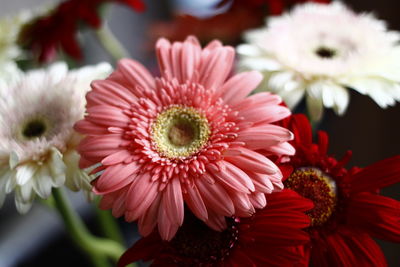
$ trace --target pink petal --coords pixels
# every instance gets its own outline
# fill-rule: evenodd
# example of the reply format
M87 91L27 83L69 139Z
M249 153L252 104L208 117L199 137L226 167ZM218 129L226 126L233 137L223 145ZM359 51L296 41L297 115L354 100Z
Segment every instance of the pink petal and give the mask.
M146 212L140 217L138 222L139 230L139 231L142 236L146 236L152 233L153 230L157 223L157 216L161 200L161 194L158 194L156 198Z
M78 132L83 134L92 135L98 135L107 134L108 132L106 128L107 127L104 127L86 120L81 120L76 123L75 122L74 129Z
M198 67L200 60L201 49L200 45L195 37L191 36L189 36L184 42L182 47L181 66L186 66L182 68L181 69L181 73L183 82L184 81L188 80L192 80L194 74Z
M134 215L129 218L129 221L133 221L138 219L150 206L153 202L159 192L158 191L158 184L152 181L150 172L146 172L138 175L135 180L131 185L127 194L126 203L127 210L131 211Z
M211 211L209 211L209 219L206 221L205 222L209 227L216 231L222 231L227 228L227 225L225 217L215 213Z
M104 173L102 173L100 177L96 181L95 188L95 192L103 194L118 190L132 182L136 176L135 172L140 168L140 165L135 163L128 164L122 164L110 166L105 169Z
M102 105L100 106L93 106L87 109L87 113L88 111L89 115L85 116L85 119L94 123L95 123L109 127L113 126L118 127L126 127L130 121L129 117L128 117L124 114L122 109L111 106L108 106Z
M181 225L182 225L184 216L184 205L182 193L181 186L179 179L179 177L175 177L170 180L165 190L164 197L163 195L163 200L165 207L167 210L167 216L169 217L170 221L176 224Z
M249 198L252 204L255 208L260 209L264 208L267 204L267 203L266 199L265 194L261 193L254 193L250 195L249 194Z
M130 83L131 87L127 88L132 92L138 97L142 96L142 93L136 89L138 86L143 89L151 89L155 88L155 81L153 77L143 65L138 62L134 60L128 59L121 59L118 64L118 70L120 70L125 79Z
M264 105L266 106L261 106L257 107L249 106L241 109L238 115L244 117L245 120L248 121L255 123L259 123L261 122L266 123L270 123L278 121L283 119L289 116L291 113L289 109L285 107L281 106L272 106Z
M207 89L213 90L222 86L231 71L233 63L235 52L232 47L221 47L213 50L208 54L203 51L202 55L201 64L199 70L199 82Z
M293 139L293 134L287 129L276 125L269 124L256 127L252 127L240 132L238 138L235 140L239 142L246 142L246 147L252 150L266 149L270 146L278 145L279 143L291 140Z
M225 156L225 160L230 162L242 169L266 174L273 174L279 172L279 168L270 160L266 157L256 152L243 147L238 147L234 148L229 148L230 153L241 153L236 156Z
M118 107L129 107L133 103L137 102L137 97L128 90L122 85L111 80L98 80L91 83L93 90L87 96L88 107L97 105L102 104L110 105Z
M234 105L243 99L253 91L259 84L262 81L263 77L260 72L254 71L244 72L237 74L231 78L222 86L221 90L222 96L221 96L225 103L230 105Z
M254 186L251 180L246 173L236 166L232 164L227 161L219 161L221 169L222 170L218 170L218 169L212 165L208 166L210 173L222 183L230 188L235 191L246 193L251 193L249 192L255 190Z
M156 44L156 50L158 62L161 73L164 78L168 80L172 78L174 74L172 64L170 57L170 55L171 43L167 40L164 38L159 38Z
M238 102L233 106L232 107L236 110L240 110L247 107L254 107L270 105L279 105L282 101L281 97L277 95L273 94L269 92L262 92L250 96Z
M241 217L248 217L252 216L255 212L255 210L249 199L248 194L238 193L233 193L231 194L230 195L232 200L235 206L235 215Z
M158 228L160 235L163 240L169 241L174 237L176 233L179 228L179 225L174 223L169 220L169 216L167 216L167 209L166 211L164 200L165 200L164 195L159 206L158 215Z
M295 149L292 145L287 142L284 142L277 145L273 146L272 146L267 149L270 153L270 154L279 155L294 155L295 153Z
M208 219L208 213L206 207L202 198L196 186L194 184L193 186L189 186L186 188L187 192L187 193L183 195L186 203L194 214L200 219L204 221Z
M204 201L208 208L213 210L217 213L221 215L228 216L232 216L234 213L234 206L230 197L223 187L217 183L212 184L212 185L200 178L195 179L195 183Z
M132 157L131 153L127 150L125 149L123 149L110 155L103 159L101 162L104 165L113 165L124 162L126 159Z

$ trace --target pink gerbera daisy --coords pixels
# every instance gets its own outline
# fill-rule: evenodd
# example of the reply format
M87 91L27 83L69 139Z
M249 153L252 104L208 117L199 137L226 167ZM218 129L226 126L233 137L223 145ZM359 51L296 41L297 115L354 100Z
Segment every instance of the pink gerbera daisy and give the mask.
M223 45L215 40L202 50L197 38L189 37L183 42L172 43L162 38L156 44L157 55L162 76L156 79L138 62L127 59L121 60L116 71L108 79L93 82L91 91L87 96L87 117L76 124L76 129L87 136L80 145L81 167L88 167L101 162L99 178L93 182L95 193L102 195L101 208L112 209L115 216L124 216L127 221L138 220L140 233L146 237L157 224L161 238L170 240L182 224L184 217L184 203L200 219L215 230L223 230L226 226L225 216L247 217L252 215L256 208L262 208L267 204L264 194L282 188L282 175L279 169L266 155L294 154L294 148L286 142L293 138L290 130L271 124L290 115L290 111L281 105L281 97L267 93L261 93L245 98L262 80L262 75L254 71L237 74L229 79L234 59L234 49Z

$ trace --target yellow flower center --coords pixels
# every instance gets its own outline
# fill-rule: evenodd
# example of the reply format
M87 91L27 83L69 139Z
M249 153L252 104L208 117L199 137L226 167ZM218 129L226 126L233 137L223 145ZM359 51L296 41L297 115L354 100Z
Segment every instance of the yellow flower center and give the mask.
M210 134L210 130L207 118L194 108L181 106L173 106L159 114L152 125L152 137L159 153L166 157L173 159L178 158L187 157L199 151L207 142Z
M314 204L314 208L306 213L311 217L311 226L319 226L327 222L330 217L333 213L336 207L337 199L337 193L336 184L333 179L319 169L310 167L297 168L284 183L285 187L295 191L304 197L312 200Z

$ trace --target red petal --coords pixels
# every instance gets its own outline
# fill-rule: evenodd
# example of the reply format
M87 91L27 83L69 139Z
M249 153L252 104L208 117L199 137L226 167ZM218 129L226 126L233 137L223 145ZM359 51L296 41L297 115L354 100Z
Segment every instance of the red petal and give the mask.
M348 223L353 226L363 230L376 237L382 239L394 242L400 242L400 202L390 198L369 193L361 193L353 196L350 200L348 208Z
M351 189L352 193L356 193L366 191L370 192L382 188L392 185L396 183L400 182L400 155L394 157L383 160L380 161L362 169L351 177Z
M154 258L158 253L162 247L162 241L159 236L155 231L154 233L147 237L143 238L138 241L123 254L120 258L118 262L118 267L123 267L133 262L140 261L138 260L148 261Z

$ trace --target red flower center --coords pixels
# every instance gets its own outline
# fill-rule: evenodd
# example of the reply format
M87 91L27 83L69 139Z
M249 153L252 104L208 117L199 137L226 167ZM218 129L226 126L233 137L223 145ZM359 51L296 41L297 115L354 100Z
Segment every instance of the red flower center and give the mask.
M337 201L337 191L335 182L327 174L316 168L306 167L296 169L284 183L285 187L292 189L304 197L312 200L314 204L314 208L306 213L311 217L311 226L319 226L325 223L331 216L335 209Z
M221 261L229 255L230 251L234 246L238 238L238 229L237 224L240 220L231 218L227 218L228 227L223 232L214 231L201 221L196 218L193 215L185 216L185 221L182 227L178 231L176 235L172 240L170 244L175 253L174 254L179 256L174 259L177 265L191 266L206 265L215 263Z

